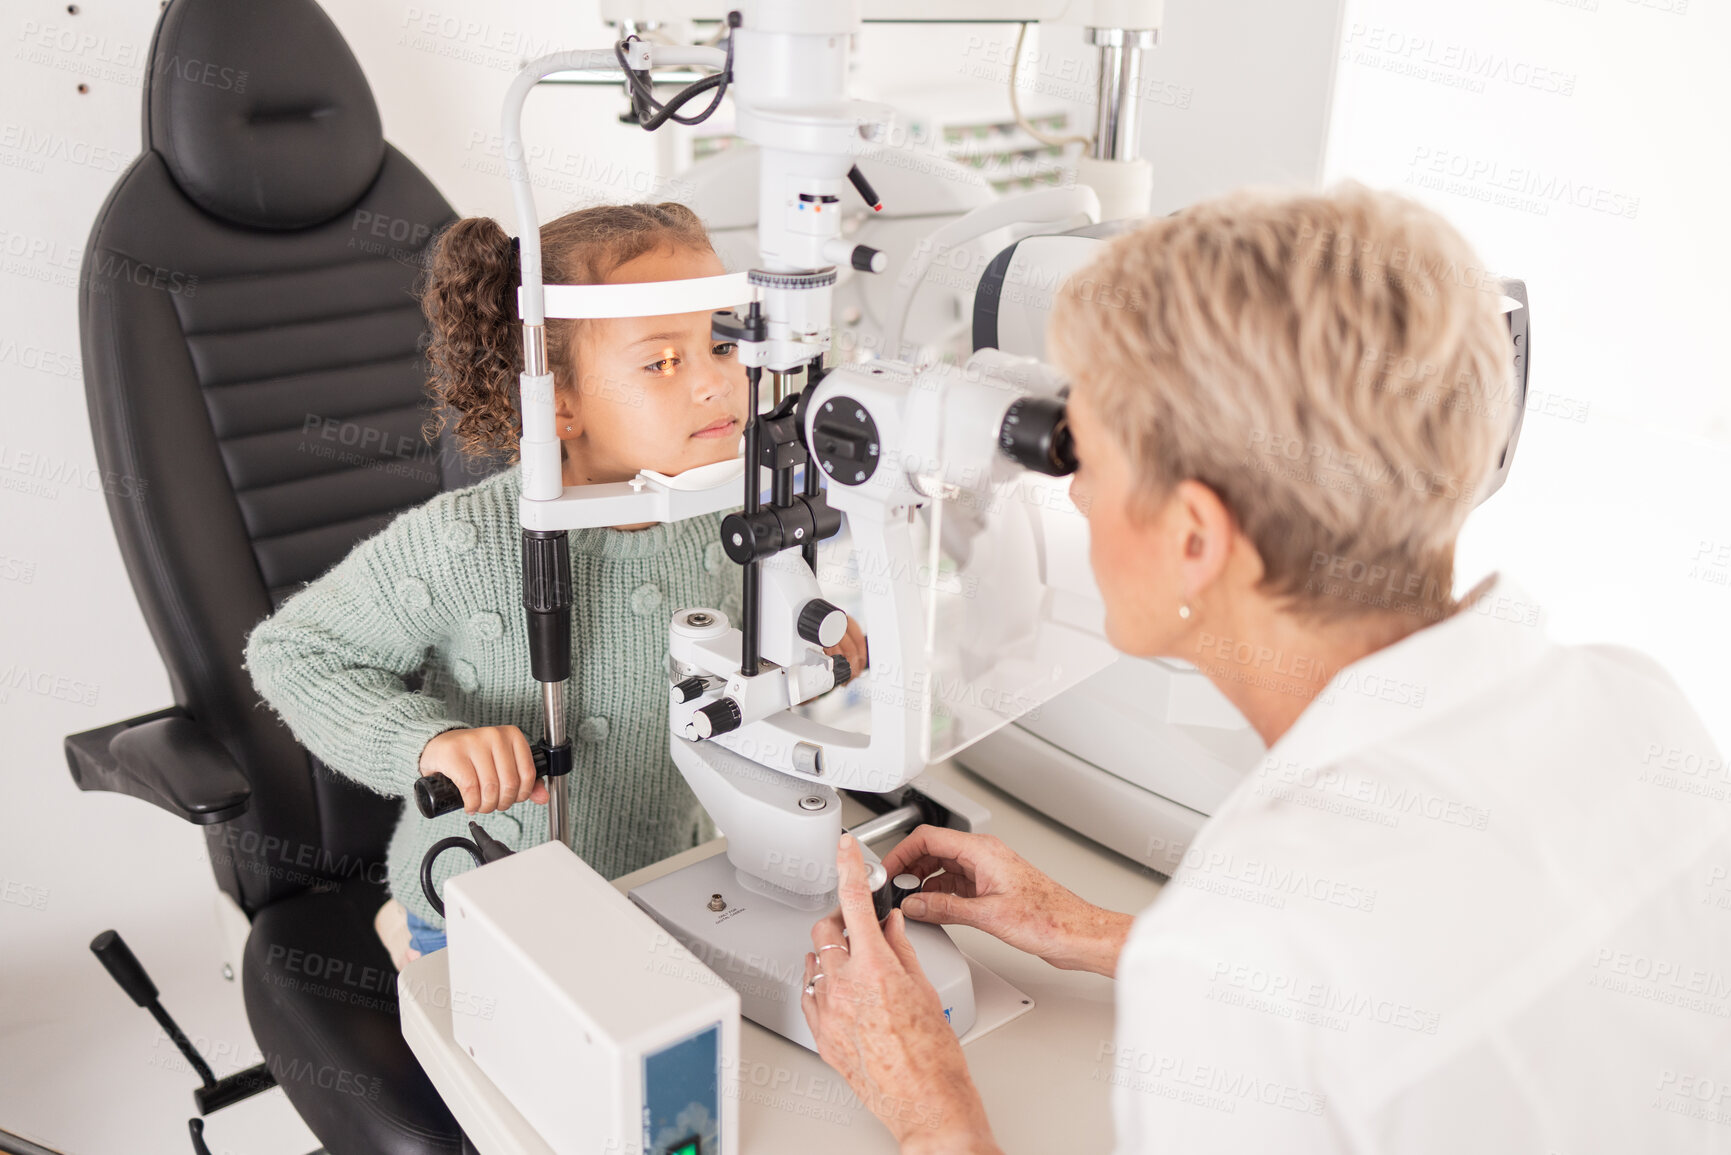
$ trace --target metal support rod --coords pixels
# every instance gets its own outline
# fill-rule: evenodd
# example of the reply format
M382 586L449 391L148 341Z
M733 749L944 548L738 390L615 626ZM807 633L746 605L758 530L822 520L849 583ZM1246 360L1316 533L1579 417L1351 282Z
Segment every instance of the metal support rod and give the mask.
M538 376L546 373L545 324L524 324L523 329L523 342L524 372Z
M817 497L821 491L818 466L807 445L806 459L802 472L802 492L805 497ZM805 368L806 373L805 390L813 390L821 381L826 373L821 355L817 359L808 363ZM817 541L815 537L801 547L802 558L809 568L816 574ZM804 432L802 428L799 432L803 442Z
M1095 130L1091 154L1096 159L1128 161L1137 158L1139 148L1140 68L1142 53L1155 45L1158 36L1154 30L1131 30L1112 28L1089 28L1086 39L1100 50Z
M760 510L760 389L762 368L753 366L747 368L748 410L744 449L745 473L744 513L748 517ZM760 671L760 624L759 620L760 580L759 561L754 558L745 564L742 585L742 623L741 673L749 678ZM749 305L750 315L755 318L761 306L754 301Z
M924 813L917 804L910 803L879 814L850 828L848 833L861 843L869 843L898 834L905 834L924 822Z
M569 798L568 794L569 774L549 775L546 779L548 791L548 841L569 844ZM565 705L565 681L541 683L544 712L546 719L546 741L550 748L562 745L566 742Z
M1098 159L1117 159L1118 128L1121 122L1122 110L1118 100L1123 64L1123 49L1121 44L1103 44L1098 47L1098 83L1096 107L1096 123L1091 155Z

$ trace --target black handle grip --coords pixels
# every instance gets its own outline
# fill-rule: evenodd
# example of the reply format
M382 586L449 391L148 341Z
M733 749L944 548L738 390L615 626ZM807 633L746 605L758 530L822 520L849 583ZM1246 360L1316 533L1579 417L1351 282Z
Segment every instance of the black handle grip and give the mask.
M90 942L90 948L122 989L141 1007L148 1007L156 1003L160 992L117 931L111 929L100 933Z
M419 778L414 784L413 792L418 811L427 819L435 818L463 807L463 801L460 790L452 780L441 772Z
M847 173L848 178L862 198L874 212L882 210L883 206L881 199L856 164Z
M441 773L422 776L412 787L417 808L423 817L430 819L464 808L460 790L449 777ZM537 743L531 746L538 777L546 776L548 765L548 756L544 745Z

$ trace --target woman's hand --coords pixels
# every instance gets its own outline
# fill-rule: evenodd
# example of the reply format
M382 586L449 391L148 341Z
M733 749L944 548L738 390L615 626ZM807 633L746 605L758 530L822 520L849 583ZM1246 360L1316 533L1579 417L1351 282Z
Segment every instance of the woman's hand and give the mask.
M544 804L548 797L545 783L537 780L533 754L523 731L514 725L478 728L459 728L443 731L427 743L422 752L418 766L422 777L441 772L459 788L467 815L507 809L522 799Z
M830 655L840 654L846 658L851 671L849 681L857 677L866 668L868 661L868 649L865 635L862 628L850 616L847 620L846 631L843 638L834 646L824 648L824 653Z
M1133 918L1086 902L1026 862L995 837L923 825L911 832L883 861L890 878L908 872L924 880L923 892L905 897L900 908L910 919L973 926L1062 969L1090 971L1112 977Z
M806 956L806 990L801 1003L821 1057L838 1071L898 1140L904 1155L922 1152L997 1153L980 1100L968 1074L960 1043L944 1015L939 995L922 971L899 914L893 912L882 928L877 921L859 844L843 834L837 856L839 910L816 924L811 932L815 952Z

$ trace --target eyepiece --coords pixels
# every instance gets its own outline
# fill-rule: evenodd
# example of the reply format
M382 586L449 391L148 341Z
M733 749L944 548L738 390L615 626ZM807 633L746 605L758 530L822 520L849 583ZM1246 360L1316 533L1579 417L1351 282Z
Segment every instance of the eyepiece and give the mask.
M1066 400L1059 397L1024 396L1012 403L1006 412L998 434L998 446L1011 459L1029 470L1055 477L1067 476L1075 471L1077 464L1073 440L1067 421Z

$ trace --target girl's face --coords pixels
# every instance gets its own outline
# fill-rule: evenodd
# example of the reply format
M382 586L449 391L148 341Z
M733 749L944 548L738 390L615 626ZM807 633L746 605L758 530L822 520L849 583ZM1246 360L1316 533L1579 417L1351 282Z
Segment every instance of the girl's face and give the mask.
M736 456L747 416L745 372L733 344L712 339L709 310L684 314L586 321L575 346L575 372L559 381L556 428L567 449L567 484L627 481L643 468L671 475ZM668 247L650 251L619 266L603 283L636 283L720 275L726 271L712 251Z

